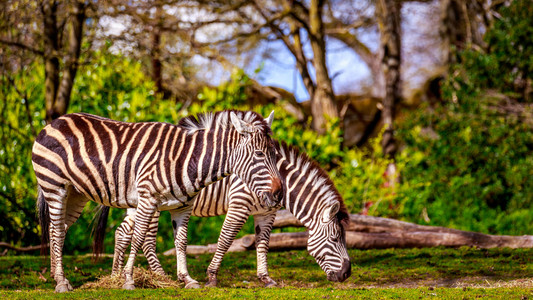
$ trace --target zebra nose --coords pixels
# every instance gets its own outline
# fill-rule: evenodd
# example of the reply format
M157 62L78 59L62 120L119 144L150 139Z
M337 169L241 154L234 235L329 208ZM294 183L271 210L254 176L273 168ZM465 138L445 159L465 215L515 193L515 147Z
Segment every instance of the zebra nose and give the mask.
M344 259L343 264L341 268L342 269L337 272L337 279L339 282L343 282L344 281L351 276L351 264L350 260L346 259Z
M280 178L276 178L273 180L272 189L272 193L274 197L274 201L278 203L282 201L283 197L283 186Z

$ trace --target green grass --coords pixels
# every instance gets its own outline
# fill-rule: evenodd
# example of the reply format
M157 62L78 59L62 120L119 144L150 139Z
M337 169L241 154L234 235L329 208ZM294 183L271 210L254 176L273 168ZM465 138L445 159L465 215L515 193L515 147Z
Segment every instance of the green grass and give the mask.
M258 288L248 289L239 289L223 288L209 289L205 288L199 290L169 289L124 291L120 290L85 290L72 292L65 294L56 294L52 291L0 291L0 298L5 299L28 299L36 298L49 299L69 299L73 298L94 299L125 298L135 299L146 298L168 299L170 298L191 299L209 298L226 299L347 299L351 298L366 299L466 299L472 298L509 299L526 299L533 296L531 289L519 288L481 289L449 289L444 288L430 289L426 288L406 289L399 288L387 289L354 289L344 290L323 288L315 289L297 289L293 288L271 289L262 289Z
M451 249L441 248L417 249L349 250L352 261L352 276L344 283L334 283L327 281L324 273L306 251L273 252L269 254L269 264L270 274L280 287L275 289L264 289L256 278L255 252L227 253L219 275L219 288L194 290L176 289L139 289L132 291L102 289L92 290L79 289L85 283L90 282L110 273L112 258L106 257L95 263L89 256L65 257L65 272L76 291L59 296L62 298L145 298L169 298L173 297L186 298L211 297L216 298L277 298L281 299L304 298L403 298L411 299L428 298L475 298L480 297L516 299L533 298L533 249L498 249L482 250L470 248ZM0 257L0 299L35 298L59 298L53 291L55 284L49 273L49 259L35 256ZM205 272L212 255L195 255L188 258L189 271L192 277L202 282L206 280ZM160 256L165 271L175 280L175 258ZM140 257L136 264L146 268L146 261Z

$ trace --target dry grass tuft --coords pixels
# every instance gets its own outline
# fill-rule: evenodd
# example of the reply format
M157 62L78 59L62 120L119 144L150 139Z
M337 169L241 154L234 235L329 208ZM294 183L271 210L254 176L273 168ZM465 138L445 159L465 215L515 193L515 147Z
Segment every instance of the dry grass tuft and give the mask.
M163 288L173 288L171 287L179 288L180 284L166 275L161 275L139 267L134 267L133 275L136 288L152 289ZM97 281L85 283L80 289L119 289L123 286L125 279L123 275L107 275L99 278Z

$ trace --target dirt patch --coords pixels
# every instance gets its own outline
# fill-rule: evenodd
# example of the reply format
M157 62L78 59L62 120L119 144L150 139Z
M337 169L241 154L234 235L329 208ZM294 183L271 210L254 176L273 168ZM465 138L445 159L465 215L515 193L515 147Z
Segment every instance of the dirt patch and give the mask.
M440 288L533 288L533 278L525 278L509 280L503 280L490 277L460 277L462 278L448 279L439 279L417 280L410 280L398 282L390 282L379 284L339 284L337 288L417 288L421 287Z

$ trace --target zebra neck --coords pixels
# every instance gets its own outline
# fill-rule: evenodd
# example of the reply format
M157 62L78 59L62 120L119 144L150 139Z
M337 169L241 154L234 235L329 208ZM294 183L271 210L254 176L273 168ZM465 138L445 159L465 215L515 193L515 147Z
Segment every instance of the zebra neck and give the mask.
M312 163L306 157L291 155L283 156L283 161L279 168L281 174L284 178L285 188L284 207L288 210L307 228L311 230L315 228L321 217L325 207L331 205L331 201L338 201L338 197L336 191L332 182L318 166ZM288 154L288 151L283 152Z

